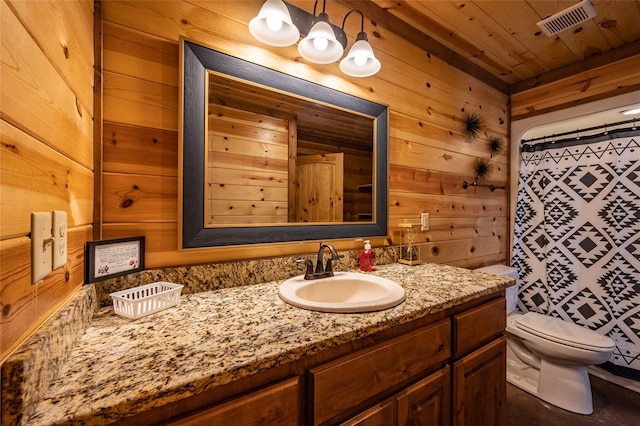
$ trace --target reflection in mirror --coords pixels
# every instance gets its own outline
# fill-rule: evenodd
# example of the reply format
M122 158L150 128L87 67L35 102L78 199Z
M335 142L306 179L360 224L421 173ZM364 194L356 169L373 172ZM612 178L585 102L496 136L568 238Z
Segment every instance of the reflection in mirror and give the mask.
M207 151L205 218L206 226L259 224L263 225L296 222L334 222L371 221L373 210L372 186L373 180L373 118L246 82L208 72Z
M388 115L387 107L250 63L184 40L181 44L182 60L182 109L181 192L180 216L182 220L181 245L186 248L244 244L382 236L387 235L387 165Z

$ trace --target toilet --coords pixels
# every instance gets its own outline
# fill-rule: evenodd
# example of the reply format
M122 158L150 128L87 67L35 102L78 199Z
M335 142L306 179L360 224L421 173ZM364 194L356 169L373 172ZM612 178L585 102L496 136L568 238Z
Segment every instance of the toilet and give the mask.
M524 314L516 312L519 285L517 269L503 265L494 265L477 269L475 271L510 277L516 280L516 285L506 289L507 313L507 381L547 402L571 412L588 415L593 412L591 388L587 369L588 365L596 365L607 361L613 352L615 344L613 340L586 328L560 319L532 312Z

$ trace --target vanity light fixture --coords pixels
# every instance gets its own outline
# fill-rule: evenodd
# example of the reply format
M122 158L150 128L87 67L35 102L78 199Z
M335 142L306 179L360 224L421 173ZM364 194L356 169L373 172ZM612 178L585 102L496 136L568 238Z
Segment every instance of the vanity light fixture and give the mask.
M329 23L329 18L325 11L327 0L323 0L322 12L315 16L318 0L315 1L313 14L307 12L280 0L266 0L258 15L250 21L249 29L254 38L268 45L279 47L285 47L296 44L301 34L304 38L298 43L298 51L303 58L310 62L320 64L328 64L338 61L342 56L347 46L347 38L344 28L348 16L353 12L359 13L361 17L361 30L347 55L340 63L340 68L344 74L354 77L367 77L373 75L379 71L381 67L380 62L375 56L364 31L364 15L360 10L354 9L349 11L345 16L341 28Z
M288 8L282 0L266 0L258 15L251 20L249 24L249 29L254 38L268 45L279 47L285 47L293 45L299 39L300 35L298 28L293 24Z
M343 73L353 77L367 77L375 74L380 70L381 66L380 61L376 58L368 41L367 35L364 31L364 14L359 10L353 9L346 14L343 22L342 29L344 30L345 23L348 16L353 12L359 13L361 17L361 30L357 36L356 41L348 53L346 57L341 60L340 67Z
M307 36L300 41L298 45L298 50L302 57L313 63L322 64L329 64L337 61L342 55L344 51L344 47L338 41L332 28L329 23L328 15L324 11L326 4L326 0L324 0L323 12L319 14L309 32Z
M631 115L640 114L640 108L633 108L635 109L626 110L621 113L624 115Z

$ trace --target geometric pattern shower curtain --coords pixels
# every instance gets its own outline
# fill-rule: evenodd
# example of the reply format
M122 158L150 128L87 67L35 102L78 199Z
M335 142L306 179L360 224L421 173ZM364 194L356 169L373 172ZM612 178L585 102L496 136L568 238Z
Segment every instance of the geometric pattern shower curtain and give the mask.
M514 232L515 236L512 265L518 269L521 287L518 310L538 312L570 321L612 338L617 343L613 355L604 367L617 374L640 380L640 131L627 130L578 140L524 146L520 161L520 171Z

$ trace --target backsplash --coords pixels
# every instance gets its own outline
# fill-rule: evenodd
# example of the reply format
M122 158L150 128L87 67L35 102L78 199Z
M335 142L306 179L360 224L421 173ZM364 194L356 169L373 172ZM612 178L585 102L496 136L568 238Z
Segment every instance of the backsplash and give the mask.
M41 400L51 384L56 378L59 370L67 361L70 353L80 337L91 322L94 314L98 309L93 285L88 285L81 288L49 319L14 352L2 365L1 377L2 387L1 410L2 416L1 425L12 424L5 419L20 419L28 416L37 402Z
M294 259L305 258L312 259L315 265L316 252L310 254L238 261L234 262L187 266L148 270L102 281L95 283L99 307L111 306L112 302L109 294L118 291L159 281L169 282L183 285L182 294L188 294L246 285L250 285L287 279L304 273L304 266L295 264ZM334 271L357 269L360 250L340 251L344 257L334 262ZM398 257L398 247L389 247L375 248L377 263L381 265L396 262Z

